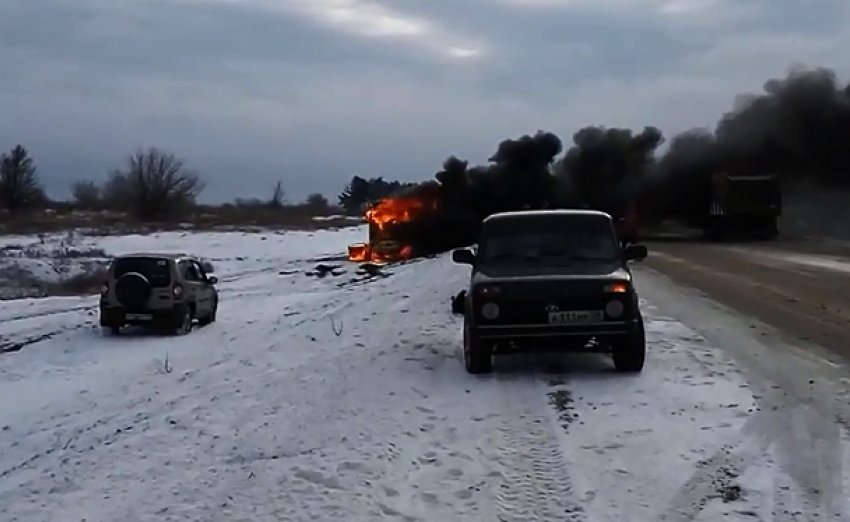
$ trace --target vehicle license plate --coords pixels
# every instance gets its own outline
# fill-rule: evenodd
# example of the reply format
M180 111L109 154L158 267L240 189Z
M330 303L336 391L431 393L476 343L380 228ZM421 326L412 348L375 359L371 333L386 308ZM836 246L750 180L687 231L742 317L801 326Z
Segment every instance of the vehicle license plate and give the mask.
M555 324L568 323L580 323L599 322L604 321L604 311L558 311L558 312L549 312L549 323Z
M152 320L153 317L152 314L142 314L133 313L129 314L126 314L126 319L129 320Z

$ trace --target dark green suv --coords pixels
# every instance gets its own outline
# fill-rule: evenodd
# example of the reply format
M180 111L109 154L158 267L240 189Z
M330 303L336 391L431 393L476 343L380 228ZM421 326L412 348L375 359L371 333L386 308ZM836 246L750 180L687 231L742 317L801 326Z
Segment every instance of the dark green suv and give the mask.
M461 249L453 251L453 262L472 266L470 285L464 299L464 358L467 371L475 374L492 372L493 355L536 350L601 352L611 354L616 370L639 373L644 366L646 347L643 320L628 261L646 258L648 249L640 244L622 247L618 241L610 214L593 211L543 210L495 214L484 220L477 250Z

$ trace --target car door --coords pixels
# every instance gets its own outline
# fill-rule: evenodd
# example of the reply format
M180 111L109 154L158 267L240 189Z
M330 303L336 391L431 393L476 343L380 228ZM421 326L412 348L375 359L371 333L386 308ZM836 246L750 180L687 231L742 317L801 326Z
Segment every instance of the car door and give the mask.
M196 313L203 313L204 308L203 297L203 285L199 274L196 268L192 262L188 260L182 260L179 264L180 270L184 284L186 287L186 295L188 300L195 303Z
M192 264L199 278L199 288L197 296L199 309L203 309L205 314L212 308L215 295L215 288L209 281L209 275L204 270L202 264L196 261L191 261Z

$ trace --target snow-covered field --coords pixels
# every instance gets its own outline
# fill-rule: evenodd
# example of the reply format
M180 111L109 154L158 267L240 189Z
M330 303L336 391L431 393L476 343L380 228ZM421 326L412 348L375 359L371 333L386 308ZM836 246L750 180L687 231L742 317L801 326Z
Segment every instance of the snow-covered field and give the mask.
M321 259L343 254L348 243L361 241L366 232L357 228L333 232L270 234L182 234L121 238L91 238L91 246L112 254L133 250L185 250L214 260L222 279L220 321L179 338L138 335L103 337L95 327L94 299L68 298L5 302L0 310L0 335L6 343L31 341L19 351L0 356L0 520L12 522L216 521L583 521L728 520L739 521L840 520L843 434L826 403L847 402L842 368L787 345L767 331L676 288L655 273L639 270L651 352L647 369L639 376L618 375L603 357L512 357L499 360L495 375L479 378L465 374L459 360L460 320L450 314L449 297L466 283L469 270L451 264L447 256L388 267L383 278L356 275L356 266L343 262L342 274L320 278L306 275ZM824 496L834 502L830 515L813 518ZM795 403L802 387L810 395Z
M0 237L0 299L16 299L22 297L42 297L45 285L57 285L79 276L95 274L107 265L111 256L133 252L169 251L189 253L209 258L216 266L218 271L228 277L239 275L240 271L253 271L274 265L282 261L290 261L313 255L327 244L320 239L330 234L339 242L348 236L353 242L362 241L366 234L365 227L359 226L339 230L295 231L242 232L238 231L198 233L179 231L144 235L106 236L87 235L71 231L67 233ZM328 216L325 220L342 218L345 216Z

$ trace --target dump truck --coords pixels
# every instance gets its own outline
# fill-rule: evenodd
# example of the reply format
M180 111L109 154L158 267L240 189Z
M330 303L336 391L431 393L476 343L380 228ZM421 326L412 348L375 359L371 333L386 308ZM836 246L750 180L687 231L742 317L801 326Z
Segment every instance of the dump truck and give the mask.
M727 171L714 173L711 177L709 195L701 227L707 239L719 241L735 236L746 238L770 240L778 236L778 219L782 212L782 202L779 178L775 174Z

